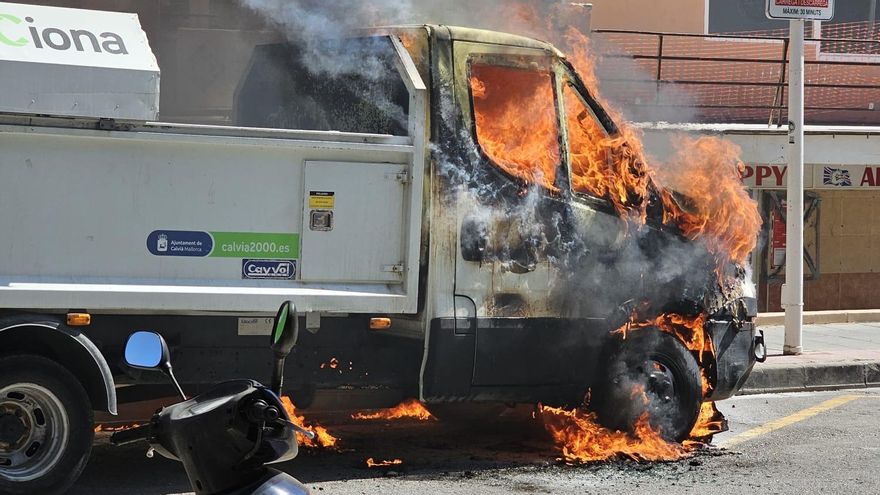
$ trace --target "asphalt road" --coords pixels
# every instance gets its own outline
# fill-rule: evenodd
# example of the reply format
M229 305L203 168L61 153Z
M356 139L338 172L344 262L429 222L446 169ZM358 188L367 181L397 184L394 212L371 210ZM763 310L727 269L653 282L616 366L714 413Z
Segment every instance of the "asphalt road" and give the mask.
M687 459L670 463L646 464L624 461L577 467L560 464L548 435L525 414L511 414L506 418L458 429L436 423L395 422L347 423L330 429L341 438L339 451L304 451L296 461L282 467L320 494L410 494L414 493L449 494L567 493L588 494L630 493L661 494L821 493L880 494L880 389L739 397L720 404L730 423L730 432L716 436L716 446ZM145 459L145 447L115 448L99 441L89 466L71 495L102 494L161 495L190 492L181 466L161 458ZM367 469L366 458L405 460L401 467Z

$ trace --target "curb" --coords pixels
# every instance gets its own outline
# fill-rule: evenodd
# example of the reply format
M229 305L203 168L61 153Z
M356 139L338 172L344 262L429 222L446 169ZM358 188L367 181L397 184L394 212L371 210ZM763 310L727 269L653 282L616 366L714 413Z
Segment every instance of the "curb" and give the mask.
M846 323L857 323L880 322L880 309L873 309L869 310L818 311L804 312L804 324L823 324ZM760 313L756 319L757 326L779 326L784 325L784 313Z
M848 362L814 363L777 365L771 364L756 365L739 395L752 395L757 394L828 390L854 388L880 387L880 361L852 361Z

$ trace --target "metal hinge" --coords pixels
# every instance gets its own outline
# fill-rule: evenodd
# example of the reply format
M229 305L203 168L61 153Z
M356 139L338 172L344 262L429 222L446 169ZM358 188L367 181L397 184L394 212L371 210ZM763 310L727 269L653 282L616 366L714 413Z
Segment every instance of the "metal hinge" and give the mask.
M405 265L401 263L402 264L388 265L382 265L382 273L393 273L402 274L405 270Z
M408 172L402 172L398 173L385 174L386 179L399 181L403 184L409 183L410 179Z

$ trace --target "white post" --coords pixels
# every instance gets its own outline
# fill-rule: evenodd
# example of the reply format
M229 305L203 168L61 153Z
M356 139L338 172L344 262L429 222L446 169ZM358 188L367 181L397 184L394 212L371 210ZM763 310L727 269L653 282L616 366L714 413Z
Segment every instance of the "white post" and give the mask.
M790 79L789 94L790 148L788 164L787 221L786 283L783 287L782 300L785 311L785 328L784 355L800 355L803 351L802 339L804 296L803 279L804 219L804 32L805 24L803 20L790 20L790 52Z

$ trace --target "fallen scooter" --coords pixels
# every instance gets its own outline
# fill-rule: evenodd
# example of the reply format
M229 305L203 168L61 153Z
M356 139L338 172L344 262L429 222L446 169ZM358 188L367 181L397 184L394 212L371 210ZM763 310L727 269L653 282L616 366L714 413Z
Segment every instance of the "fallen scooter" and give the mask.
M130 336L126 345L125 358L127 365L137 369L162 371L172 379L184 401L156 412L149 424L116 433L110 438L113 445L123 445L146 440L151 446L148 457L155 451L166 458L182 462L193 489L197 495L293 495L310 494L309 490L294 478L265 465L291 460L298 455L297 432L313 439L314 434L292 423L280 400L285 360L296 343L298 335L298 321L293 303L285 302L276 316L270 342L275 357L271 388L252 380L237 380L219 384L207 393L188 400L174 376L167 345L160 335L150 332L137 332Z

